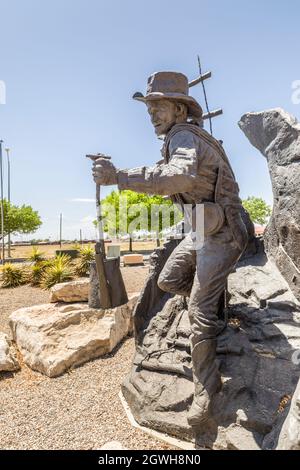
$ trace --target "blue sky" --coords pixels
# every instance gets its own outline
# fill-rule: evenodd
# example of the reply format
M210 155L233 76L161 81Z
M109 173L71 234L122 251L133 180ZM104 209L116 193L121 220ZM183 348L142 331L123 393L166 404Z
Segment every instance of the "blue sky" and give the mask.
M89 163L85 158L85 153L98 152L109 153L117 166L121 168L152 164L160 158L159 150L160 146L151 127L144 105L130 99L135 91L145 91L147 77L154 71L163 70L181 71L191 79L198 75L196 55L200 54L204 70L212 70L213 78L206 84L210 108L223 107L225 116L213 120L215 137L222 139L237 176L243 199L249 195L261 196L271 203L272 193L265 160L250 144L237 126L238 119L247 111L256 111L279 106L300 117L300 107L292 103L292 81L300 79L298 51L300 38L300 2L296 0L281 2L266 0L214 0L192 0L185 2L174 0L126 0L0 0L0 80L5 81L7 90L6 105L0 105L0 136L11 149L12 165L12 199L16 204L28 203L39 211L44 222L43 226L35 236L56 238L58 234L59 214L64 214L64 238L76 238L81 227L84 237L95 236L91 222L95 213L93 203L78 201L94 199L94 188ZM190 91L203 104L202 90L199 85Z

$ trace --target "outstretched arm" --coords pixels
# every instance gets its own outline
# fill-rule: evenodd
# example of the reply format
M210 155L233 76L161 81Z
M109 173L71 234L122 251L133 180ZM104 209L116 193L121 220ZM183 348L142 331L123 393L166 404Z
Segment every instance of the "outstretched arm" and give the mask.
M120 190L129 189L139 192L153 194L170 195L182 192L187 192L193 189L198 167L196 142L193 134L186 131L180 131L171 140L169 147L170 160L168 163L160 164L150 167L141 167L128 170L124 169L117 170L113 165L101 161L102 159L97 160L94 165L94 175L95 181L101 184L118 184ZM103 166L107 168L106 172Z

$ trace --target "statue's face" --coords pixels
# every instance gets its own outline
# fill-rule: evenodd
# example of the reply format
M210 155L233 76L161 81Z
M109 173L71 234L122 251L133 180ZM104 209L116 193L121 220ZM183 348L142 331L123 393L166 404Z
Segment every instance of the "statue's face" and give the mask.
M177 121L177 116L178 112L176 103L168 100L164 100L150 101L147 103L148 111L157 136L165 136L168 132Z

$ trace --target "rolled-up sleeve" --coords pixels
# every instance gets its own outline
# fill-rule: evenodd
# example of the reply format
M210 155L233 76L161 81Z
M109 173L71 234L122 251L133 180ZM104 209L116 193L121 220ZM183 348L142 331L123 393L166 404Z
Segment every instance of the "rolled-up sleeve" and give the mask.
M119 189L130 189L138 192L142 192L151 194L170 195L178 193L187 192L193 189L197 175L198 164L197 147L197 137L192 133L188 131L180 131L171 138L169 145L169 151L170 159L168 163L155 165L154 167L141 167L128 170L118 170L118 183Z

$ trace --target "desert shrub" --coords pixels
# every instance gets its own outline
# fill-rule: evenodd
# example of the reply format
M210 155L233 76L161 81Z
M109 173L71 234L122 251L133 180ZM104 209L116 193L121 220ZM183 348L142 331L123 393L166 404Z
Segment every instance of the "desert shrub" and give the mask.
M81 277L88 276L89 274L90 268L90 264L94 259L95 258L94 249L91 245L87 245L80 248L79 253L79 258L76 263L75 267L75 271L76 275Z
M16 265L12 263L5 263L1 268L2 282L2 286L6 288L15 287L17 287L25 283L26 283L26 275L24 267Z
M31 253L29 257L29 260L34 263L40 263L44 258L44 254L38 247L34 246L32 249Z
M51 266L52 262L51 260L46 260L48 261L44 261L36 262L32 265L29 268L28 279L29 283L33 286L40 286L43 280L43 277L48 267Z
M59 283L68 281L72 279L74 274L74 270L71 261L70 257L64 254L60 254L55 257L47 267L42 275L41 286L46 289L49 289L56 284Z

